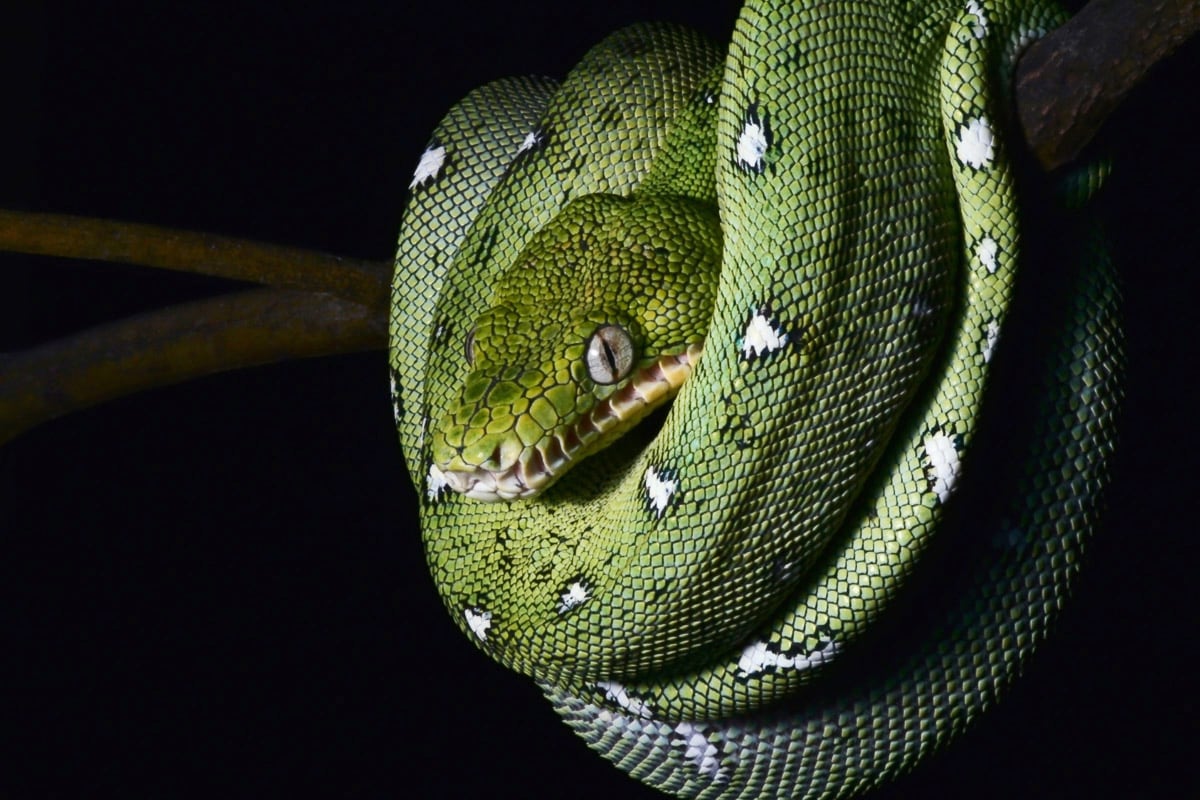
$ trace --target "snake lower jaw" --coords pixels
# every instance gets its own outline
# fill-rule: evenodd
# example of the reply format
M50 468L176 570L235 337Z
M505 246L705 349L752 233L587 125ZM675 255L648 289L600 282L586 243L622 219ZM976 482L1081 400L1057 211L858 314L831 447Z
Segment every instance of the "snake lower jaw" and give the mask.
M569 424L549 433L541 442L519 449L513 448L505 459L505 448L497 445L490 460L480 465L472 465L457 452L437 467L448 489L471 499L484 502L513 501L537 496L552 485L579 461L604 448L674 396L691 374L703 350L703 342L689 344L683 352L660 356L638 370L628 383Z
M456 470L443 470L444 479L450 489L471 499L486 502L511 501L538 494L539 488L532 488L524 482L516 465L509 469L499 473L480 468L468 471Z

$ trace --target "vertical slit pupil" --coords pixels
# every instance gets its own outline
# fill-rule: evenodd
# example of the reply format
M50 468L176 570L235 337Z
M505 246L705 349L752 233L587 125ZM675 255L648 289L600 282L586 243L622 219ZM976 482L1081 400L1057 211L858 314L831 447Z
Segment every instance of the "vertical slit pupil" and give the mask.
M601 338L605 357L613 377L617 375L618 370L617 365L616 355L608 340L607 336Z

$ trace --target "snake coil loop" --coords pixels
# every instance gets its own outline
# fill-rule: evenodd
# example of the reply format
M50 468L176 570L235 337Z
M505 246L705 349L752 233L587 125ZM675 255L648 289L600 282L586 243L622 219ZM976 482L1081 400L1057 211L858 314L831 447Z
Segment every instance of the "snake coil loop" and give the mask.
M1056 615L1097 517L1107 479L1123 372L1116 280L1083 209L1054 216L1058 251L1048 257L1033 229L1050 204L1013 173L1004 89L1020 49L1062 20L1044 0L932 0L928 2L747 2L724 57L694 32L652 24L619 31L590 51L560 86L532 79L500 80L472 92L439 124L416 170L396 257L391 340L397 423L407 463L422 495L421 521L429 566L447 608L468 636L498 661L536 678L570 726L603 755L641 781L685 797L821 797L855 795L899 773L956 735L1010 682ZM1031 261L1050 258L1057 277L1036 290L1056 311L1025 311ZM917 603L930 621L927 631L899 631L897 608ZM1035 382L1015 366L1029 353L1044 366ZM1100 173L1087 167L1075 187L1093 192ZM661 425L638 424L670 401ZM1018 467L989 473L989 461Z

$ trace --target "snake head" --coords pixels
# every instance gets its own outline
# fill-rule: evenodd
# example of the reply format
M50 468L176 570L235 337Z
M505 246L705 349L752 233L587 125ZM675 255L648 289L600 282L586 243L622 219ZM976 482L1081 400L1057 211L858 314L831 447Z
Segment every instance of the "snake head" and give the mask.
M569 204L531 240L497 286L491 306L480 315L464 341L464 355L470 367L460 391L432 432L432 458L452 490L481 501L512 500L534 496L550 486L578 461L603 448L675 395L698 360L711 314L719 267L721 238L714 208L683 198L623 198L610 195L588 195Z

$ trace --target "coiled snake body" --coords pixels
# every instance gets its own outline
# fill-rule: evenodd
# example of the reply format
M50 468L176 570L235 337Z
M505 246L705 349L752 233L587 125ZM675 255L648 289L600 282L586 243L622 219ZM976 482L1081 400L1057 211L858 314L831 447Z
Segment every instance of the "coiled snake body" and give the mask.
M685 797L848 796L876 785L957 734L1016 674L1064 599L1106 482L1121 375L1118 303L1110 268L1079 207L1098 183L1096 170L1082 170L1053 194L1072 209L1053 217L1058 251L1041 262L1054 278L1029 278L1028 227L1051 212L1047 190L1017 193L1007 130L1008 77L1021 48L1062 20L1047 2L956 0L952 2L748 2L725 55L686 29L651 24L618 31L591 51L561 85L534 79L501 80L472 92L439 124L414 174L396 261L391 352L396 417L406 460L422 497L421 520L429 567L452 617L489 655L538 679L567 722L594 748L642 781ZM1002 399L1005 366L1019 389Z

